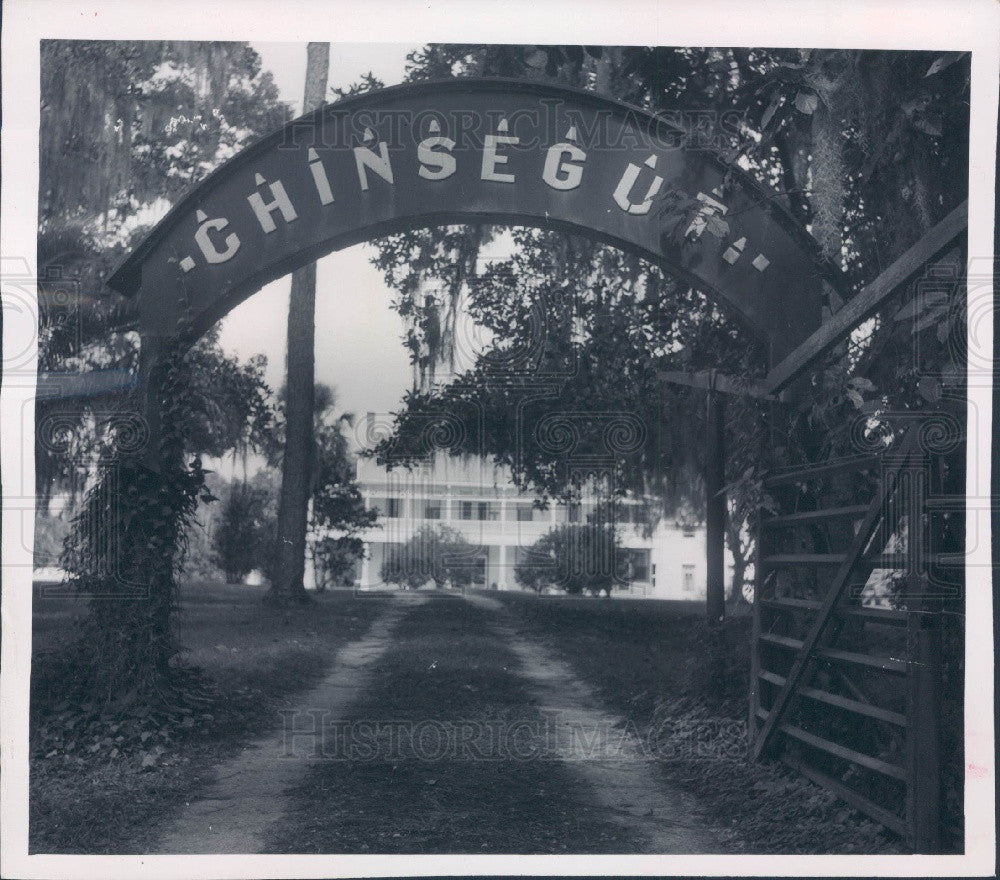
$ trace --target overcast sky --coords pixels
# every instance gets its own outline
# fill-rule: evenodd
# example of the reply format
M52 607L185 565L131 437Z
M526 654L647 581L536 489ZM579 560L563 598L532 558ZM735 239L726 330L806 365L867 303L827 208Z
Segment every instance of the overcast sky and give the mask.
M369 245L359 245L330 255L318 262L316 322L316 380L337 388L340 409L361 415L367 411L386 412L394 410L411 381L411 366L400 340L403 324L389 306L391 293L369 261L372 251ZM261 352L268 357L268 381L275 390L284 382L289 276L269 285L231 312L221 323L221 343L226 351L245 357ZM388 86L402 81L406 54L416 47L396 44L334 44L331 51L329 85L345 88L370 70ZM306 59L306 44L254 43L265 68L272 72L283 99L293 104L294 114L300 115Z

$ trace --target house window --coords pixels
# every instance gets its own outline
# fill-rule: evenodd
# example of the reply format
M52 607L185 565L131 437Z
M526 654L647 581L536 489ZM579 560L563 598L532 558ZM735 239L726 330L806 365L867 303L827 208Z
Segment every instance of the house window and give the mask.
M463 520L473 520L473 502L469 501L462 501L460 504L460 518Z
M682 566L683 586L683 591L686 593L693 593L695 588L694 583L694 572L695 566L686 564Z
M494 520L498 519L499 510L498 505L490 502L478 502L476 510L476 518L480 521Z
M534 508L532 504L517 503L516 513L517 521L522 522L529 522L533 521L534 515Z
M576 523L580 522L581 514L581 506L578 504L570 504L568 508L568 521L571 523Z
M629 550L629 558L631 573L630 579L634 581L645 582L649 581L650 573L649 550Z
M432 502L426 502L424 509L424 518L430 520L438 520L442 518L442 505L440 501L434 501Z
M388 498L386 501L386 516L389 518L401 518L403 515L403 498Z

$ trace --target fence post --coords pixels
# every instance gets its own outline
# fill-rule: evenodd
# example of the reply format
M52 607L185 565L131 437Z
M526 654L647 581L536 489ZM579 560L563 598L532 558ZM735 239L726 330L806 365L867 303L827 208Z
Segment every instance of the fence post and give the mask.
M907 783L906 817L910 848L916 853L926 854L940 852L941 780L939 727L941 655L937 614L911 610L907 617L908 673L907 725Z
M765 542L765 530L763 526L763 505L757 507L754 517L754 527L756 531L753 560L754 570L754 583L750 641L750 679L748 695L748 709L747 740L748 755L752 756L760 725L756 711L762 706L760 672L760 639L762 624L761 604L763 596L765 578L763 570L762 561L769 552ZM765 404L764 417L764 431L765 435L764 452L767 468L773 464L775 422L777 415L775 401L769 401Z
M754 526L756 533L754 552L754 584L750 644L750 677L748 697L747 746L752 755L753 745L757 735L758 727L757 711L761 703L759 670L760 672L759 641L761 629L761 602L764 577L761 568L761 561L765 555L763 546L764 532L760 508L754 516Z

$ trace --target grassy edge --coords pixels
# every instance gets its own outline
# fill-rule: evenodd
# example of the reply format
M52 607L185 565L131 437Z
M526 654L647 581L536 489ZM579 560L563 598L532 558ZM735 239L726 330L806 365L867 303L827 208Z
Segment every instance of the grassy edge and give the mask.
M271 614L277 636L243 651L240 661L202 670L203 691L194 724L188 707L169 710L155 720L156 739L115 741L111 727L135 720L95 716L76 704L55 712L53 706L38 706L33 699L29 785L29 853L113 853L149 851L167 818L184 804L185 798L211 780L215 766L276 724L278 706L313 686L330 667L343 644L367 631L381 603L337 598L323 600L316 606ZM222 618L222 626L210 630L212 641L232 629L232 641L238 641L237 623L240 607L223 593L210 601ZM66 724L82 730L71 751L51 746L66 742ZM330 623L341 623L336 632L318 632L316 614ZM269 614L253 607L251 614ZM191 653L203 657L205 649Z
M665 779L692 795L703 808L705 819L734 852L808 854L905 852L900 840L826 791L778 763L754 764L746 759L746 742L734 743L731 724L742 725L746 716L745 679L749 668L745 619L729 620L725 636L727 686L717 699L708 698L704 663L707 647L707 626L700 616L650 608L644 603L562 603L557 599L505 594L490 594L500 599L525 631L547 643L591 685L609 708L646 736L655 735L663 754L675 756L697 751L697 756L670 758L659 762Z

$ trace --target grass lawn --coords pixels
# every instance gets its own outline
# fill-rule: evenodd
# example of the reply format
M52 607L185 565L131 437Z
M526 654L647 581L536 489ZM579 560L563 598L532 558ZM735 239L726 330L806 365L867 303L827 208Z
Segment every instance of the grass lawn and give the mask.
M517 672L517 660L484 624L489 612L453 598L438 597L412 610L399 626L398 641L375 669L372 686L348 709L349 722L392 721L362 743L376 759L322 761L293 797L293 816L272 834L272 852L627 852L634 848L627 829L607 823L569 769L554 761L511 761L482 731L530 729L540 715ZM124 718L103 716L91 706L70 705L59 697L58 649L73 637L73 619L83 607L72 599L39 598L34 607L30 848L32 852L143 852L172 811L226 758L257 733L275 726L278 702L313 685L328 667L341 645L365 633L386 599L331 591L309 607L277 611L262 605L262 589L197 582L183 588L178 623L184 663L204 670L190 702ZM805 853L900 852L900 841L782 766L748 764L742 735L748 670L746 617L728 621L725 688L708 697L706 629L700 604L552 597L490 592L509 610L511 623L563 656L616 713L645 733L655 730L665 778L695 795L730 852ZM457 760L408 754L392 736L422 720L455 731L472 721L480 736Z
M595 687L612 710L642 731L658 730L660 763L669 780L696 796L731 851L751 853L902 853L901 841L826 792L780 765L750 764L746 759L745 725L749 668L748 616L730 619L726 627L726 666L724 690L715 697L708 697L707 631L701 603L580 598L492 592L488 595L503 602L522 629L560 653L584 679Z
M214 764L235 752L247 739L277 723L276 708L280 700L313 684L331 663L339 646L362 635L378 613L382 600L339 591L322 594L313 606L277 611L262 605L263 588L192 582L182 588L177 630L184 664L200 667L204 674L197 702L143 713L142 706L127 718L103 716L89 706L71 705L61 700L51 666L57 648L73 638L73 619L85 610L79 599L37 598L33 608L33 686L31 716L30 846L31 852L109 852L142 849L171 810L198 786Z
M272 829L268 852L339 853L608 853L636 851L629 829L609 820L571 768L555 759L536 758L544 725L540 710L526 689L516 657L487 627L491 614L456 598L436 598L412 610L397 629L395 646L381 659L370 687L348 709L338 728L352 735L326 745L325 754L293 796L293 807L280 827Z

